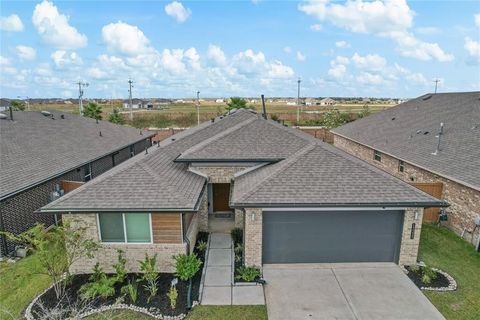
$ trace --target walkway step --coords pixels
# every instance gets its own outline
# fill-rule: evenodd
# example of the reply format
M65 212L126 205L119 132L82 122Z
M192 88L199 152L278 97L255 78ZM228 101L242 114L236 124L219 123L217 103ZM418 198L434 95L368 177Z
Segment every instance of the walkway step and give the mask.
M258 285L254 286L233 286L232 299L232 305L264 305L265 301L263 287L264 286Z
M231 234L225 234L213 233L212 235L211 233L210 244L210 249L230 249L232 246Z
M231 305L231 287L229 286L226 286L222 287L205 287L204 290L202 300L202 305Z

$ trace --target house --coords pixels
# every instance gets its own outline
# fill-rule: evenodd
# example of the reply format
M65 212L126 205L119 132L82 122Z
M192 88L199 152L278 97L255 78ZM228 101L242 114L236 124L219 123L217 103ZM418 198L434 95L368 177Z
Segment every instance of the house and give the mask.
M298 130L264 118L252 110L240 109L172 136L144 154L129 160L87 184L45 206L40 210L41 214L57 213L72 221L72 226L86 228L86 236L101 243L102 249L93 259L83 258L72 266L72 272L90 272L97 262L108 271L115 262L117 249L124 249L129 270L138 271L137 260L141 260L146 254L157 254L159 272L174 272L172 255L191 252L198 231L208 231L217 219L229 219L234 226L244 229L244 252L246 265L260 266L271 263L346 262L388 261L403 264L415 264L421 229L421 221L424 207L445 206L445 203L374 167L340 150Z
M328 106L332 106L338 104L336 103L338 102L333 99L329 98L325 98L320 100L319 104L323 106L327 105Z
M7 118L0 118L1 137L0 142L0 231L7 231L13 233L20 233L30 228L37 222L50 225L58 221L55 215L42 215L34 214L35 211L83 182L93 179L136 154L143 153L146 147L150 146L153 133L116 125L106 121L96 121L92 119L55 111L35 111L29 112L13 111L13 122L7 113ZM2 237L0 241L0 255L6 255L13 251L15 244Z
M11 100L9 99L1 98L0 101L0 112L1 112L5 111L9 109Z
M139 109L146 108L146 104L148 103L140 99L135 98L133 99L132 100L132 109ZM130 100L124 100L123 104L123 108L130 108Z
M480 216L480 92L462 92L458 93L449 93L427 94L333 130L335 146L350 153L403 180L412 183L446 201L451 205L445 211L448 216L447 226L472 243L478 243L480 231L474 220ZM428 221L433 222L439 220L439 210L429 209L425 216Z

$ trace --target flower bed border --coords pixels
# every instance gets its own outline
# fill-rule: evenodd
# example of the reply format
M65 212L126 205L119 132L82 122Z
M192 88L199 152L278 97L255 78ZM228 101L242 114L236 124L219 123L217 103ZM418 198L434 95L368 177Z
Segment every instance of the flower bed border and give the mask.
M430 291L448 292L457 290L457 283L455 279L447 273L444 271L437 268L431 267L432 270L443 275L449 281L449 285L446 287L420 287L421 290ZM406 274L410 273L409 272L406 268L407 267L403 266L403 269ZM419 264L419 266L423 267L427 266L423 264Z

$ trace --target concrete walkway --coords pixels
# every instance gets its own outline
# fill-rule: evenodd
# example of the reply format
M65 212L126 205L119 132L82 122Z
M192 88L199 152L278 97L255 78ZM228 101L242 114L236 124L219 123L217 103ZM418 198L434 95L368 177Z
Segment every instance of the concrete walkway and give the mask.
M234 285L233 272L233 253L232 242L230 234L218 233L213 233L210 235L209 248L201 304L206 305L250 305L265 304L263 289L262 285L242 285L240 286Z

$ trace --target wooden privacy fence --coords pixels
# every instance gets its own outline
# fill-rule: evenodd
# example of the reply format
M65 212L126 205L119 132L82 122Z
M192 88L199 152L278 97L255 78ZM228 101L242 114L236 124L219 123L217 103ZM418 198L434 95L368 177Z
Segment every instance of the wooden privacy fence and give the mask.
M443 183L439 182L435 183L411 183L412 185L430 195L436 198L442 199ZM424 210L423 222L435 222L438 220L438 216L440 211L440 208L433 207L435 208L428 208Z
M74 181L62 180L61 183L61 188L64 190L65 194L79 187L84 184L84 182L78 181Z

